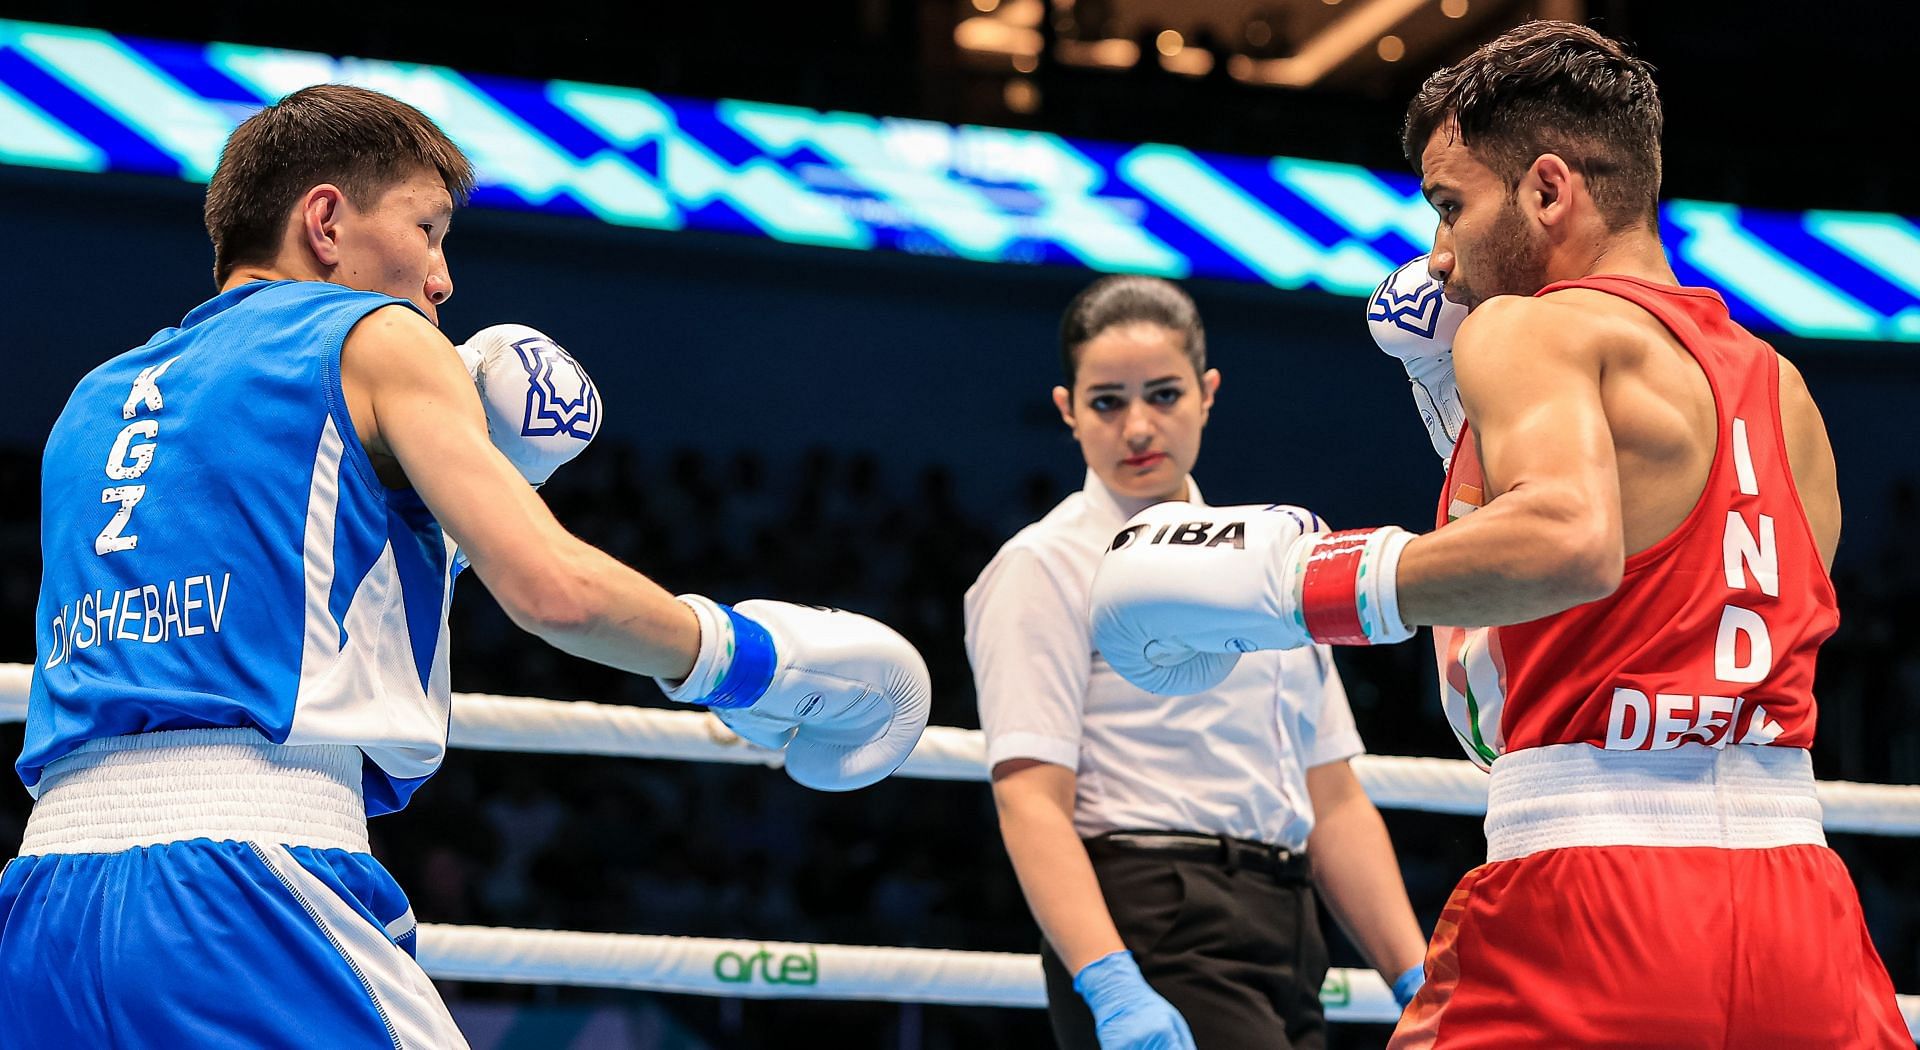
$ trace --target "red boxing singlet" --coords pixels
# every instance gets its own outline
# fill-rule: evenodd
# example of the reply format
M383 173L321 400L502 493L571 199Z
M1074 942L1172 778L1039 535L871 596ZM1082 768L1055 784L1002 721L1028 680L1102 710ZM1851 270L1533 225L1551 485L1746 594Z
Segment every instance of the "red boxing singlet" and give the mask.
M1425 965L1426 982L1397 1025L1390 1050L1488 1050L1518 1046L1596 1049L1656 1041L1669 1047L1906 1047L1912 1045L1843 862L1826 847L1808 747L1814 732L1813 674L1816 648L1838 625L1834 597L1791 477L1780 422L1777 360L1771 349L1734 324L1714 292L1596 276L1547 288L1585 287L1627 299L1661 320L1702 366L1716 401L1717 448L1703 492L1686 520L1666 538L1627 559L1622 584L1607 598L1514 627L1436 630L1448 716L1473 758L1491 768L1487 810L1488 862L1463 877L1439 919ZM1472 436L1461 435L1439 509L1442 524L1484 504L1487 489Z
M1435 628L1443 702L1455 734L1475 762L1486 768L1502 753L1556 744L1585 743L1612 750L1668 750L1685 744L1811 746L1817 716L1812 691L1817 649L1839 623L1836 599L1791 475L1780 417L1777 359L1771 347L1731 320L1724 302L1711 290L1668 286L1618 275L1551 284L1537 295L1577 286L1629 300L1660 320L1700 364L1713 391L1718 432L1717 447L1705 488L1692 512L1670 535L1626 560L1623 581L1611 596L1527 623L1493 628ZM1439 526L1484 505L1487 487L1472 430L1463 428L1439 503Z

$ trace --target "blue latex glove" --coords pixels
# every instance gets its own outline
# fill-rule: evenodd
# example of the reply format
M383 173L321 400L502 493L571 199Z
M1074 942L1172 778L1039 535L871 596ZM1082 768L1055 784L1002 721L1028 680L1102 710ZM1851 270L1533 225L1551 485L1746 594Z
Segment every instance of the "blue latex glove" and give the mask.
M1084 998L1093 1013L1101 1050L1196 1050L1193 1038L1186 1022L1176 1009L1147 984L1129 950L1108 954L1086 965L1074 976L1073 987Z
M1391 987L1392 993L1397 1004L1403 1009L1410 1003L1424 983L1424 967L1421 963L1410 968L1394 980Z

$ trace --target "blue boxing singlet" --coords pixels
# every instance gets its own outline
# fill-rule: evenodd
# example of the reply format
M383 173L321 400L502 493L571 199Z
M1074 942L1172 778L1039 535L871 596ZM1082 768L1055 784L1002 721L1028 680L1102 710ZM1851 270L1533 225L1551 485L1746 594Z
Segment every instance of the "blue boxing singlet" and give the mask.
M48 438L42 465L42 580L36 621L38 649L19 776L36 797L44 768L89 741L157 731L217 727L250 727L275 744L350 744L362 752L362 786L369 815L398 810L439 764L445 752L450 706L446 629L452 570L448 541L414 490L384 488L357 437L343 398L339 362L345 336L366 315L404 300L318 281L248 283L218 295L148 342L97 367L79 383Z

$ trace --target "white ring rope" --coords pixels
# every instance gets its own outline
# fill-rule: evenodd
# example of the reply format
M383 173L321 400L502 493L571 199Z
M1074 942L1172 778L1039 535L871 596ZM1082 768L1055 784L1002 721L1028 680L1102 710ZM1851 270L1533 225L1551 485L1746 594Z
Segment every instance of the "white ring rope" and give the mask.
M435 979L591 986L743 998L813 998L1020 1007L1044 1007L1045 995L1038 955L748 941L686 937L528 930L420 924L417 957Z
M861 1000L1027 1008L1045 1007L1045 987L1038 956L1009 953L747 941L684 937L529 930L421 924L417 954L424 969L436 979L595 986L726 997ZM1321 993L1331 1020L1392 1023L1400 1012L1383 980L1372 971L1337 969L1330 971Z
M417 955L426 972L435 979L602 987L735 998L857 1000L1025 1008L1045 1007L1045 987L1038 956L1005 953L831 945L420 924ZM1328 1020L1346 1023L1395 1023L1401 1014L1383 980L1373 971L1330 969L1320 994ZM1897 997L1911 1035L1920 1041L1920 996Z
M421 924L418 945L420 963L436 979L606 987L740 998L796 998L909 1002L1029 1008L1045 1006L1038 956L1007 953L828 945ZM780 754L744 743L707 713L464 693L454 695L452 746L497 751L586 754L779 766ZM1485 812L1486 777L1466 761L1367 755L1353 761L1357 776L1377 806L1469 815ZM1920 787L1824 781L1819 786L1828 830L1920 836ZM898 775L928 779L985 781L984 740L977 731L931 726ZM1330 1021L1392 1024L1400 1013L1382 979L1370 970L1331 969L1321 994ZM0 722L25 720L31 667L0 663ZM1920 1041L1920 996L1898 997L1911 1034Z
M706 712L456 692L450 736L451 746L493 751L582 754L780 766L782 754L747 744ZM1487 777L1467 761L1363 754L1353 761L1354 772L1377 807L1466 815L1485 812ZM1920 786L1824 781L1817 788L1829 831L1920 837ZM914 778L967 781L986 781L984 738L978 731L931 726L897 775ZM31 667L0 663L0 721L24 720Z

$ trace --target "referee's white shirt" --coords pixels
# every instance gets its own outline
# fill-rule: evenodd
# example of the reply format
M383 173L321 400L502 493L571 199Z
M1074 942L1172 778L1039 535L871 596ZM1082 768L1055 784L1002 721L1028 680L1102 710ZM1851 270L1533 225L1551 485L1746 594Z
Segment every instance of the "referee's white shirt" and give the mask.
M1074 827L1084 837L1117 830L1162 829L1221 834L1303 849L1314 820L1304 770L1363 753L1345 692L1326 647L1246 654L1223 684L1199 694L1164 698L1139 689L1122 679L1091 644L1087 610L1091 583L1101 555L1127 519L1146 505L1116 496L1089 470L1084 487L1007 542L964 596L966 642L975 679L989 767L1010 759L1033 758L1077 771ZM1198 487L1188 478L1191 503L1205 508Z

